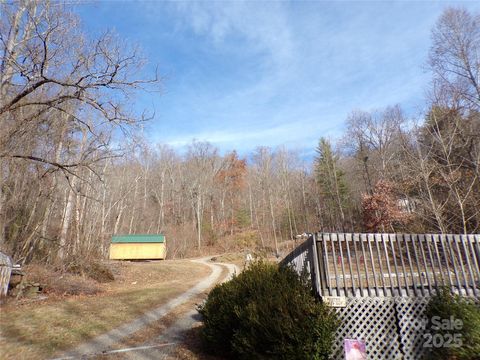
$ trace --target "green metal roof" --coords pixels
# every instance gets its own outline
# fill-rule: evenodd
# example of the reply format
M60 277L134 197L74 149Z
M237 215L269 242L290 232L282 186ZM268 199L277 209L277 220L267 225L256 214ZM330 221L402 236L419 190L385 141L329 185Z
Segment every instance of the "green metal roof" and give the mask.
M145 234L141 234L137 235L116 235L112 236L112 243L164 243L165 241L165 236L162 234L149 235Z

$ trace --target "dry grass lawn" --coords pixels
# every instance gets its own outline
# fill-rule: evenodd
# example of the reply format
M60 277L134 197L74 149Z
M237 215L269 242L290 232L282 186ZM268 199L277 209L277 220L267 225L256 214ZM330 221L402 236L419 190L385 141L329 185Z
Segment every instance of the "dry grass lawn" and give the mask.
M245 256L243 253L233 252L231 253L227 253L214 257L214 262L225 263L231 263L237 265L242 270L245 264Z
M21 304L10 303L0 308L0 359L45 359L64 351L133 319L145 312L161 305L196 284L200 278L207 276L210 270L206 266L185 260L166 261L151 262L121 263L117 269L116 280L111 283L99 285L104 292L94 296L76 296L64 298L49 298L43 301L29 302Z
M192 298L174 309L162 319L162 321L149 324L141 330L113 345L110 350L133 348L147 345L158 345L158 338L171 326L180 318L184 316L191 310L197 307L208 295L211 288L202 293ZM169 360L177 359L184 360L221 360L222 358L211 356L205 352L201 343L199 333L199 329L196 325L185 333L186 337L184 343L179 343L173 347L168 347L162 359ZM100 354L92 357L92 360L123 360L135 358L135 349L130 352L107 354ZM227 268L223 268L220 279L224 279L228 274ZM162 339L160 343L165 342Z

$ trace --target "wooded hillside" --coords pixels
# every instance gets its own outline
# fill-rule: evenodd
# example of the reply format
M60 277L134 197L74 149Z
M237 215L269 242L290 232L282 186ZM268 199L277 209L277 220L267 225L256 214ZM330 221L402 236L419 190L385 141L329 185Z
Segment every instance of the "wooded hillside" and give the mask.
M177 151L165 144L151 144L142 134L151 114L132 112L136 92L159 89L159 80L155 73L145 80L140 70L145 62L136 48L108 32L97 38L88 38L82 31L81 25L68 6L56 3L19 1L0 4L0 48L2 56L0 71L0 247L19 261L37 260L51 262L79 256L106 256L111 234L136 233L166 233L170 257L190 256L194 251L208 251L208 246L250 248L259 247L277 251L279 243L305 231L351 231L475 233L480 229L480 16L461 9L447 9L433 29L429 58L425 60L432 77L425 104L426 111L416 120L406 116L399 105L371 111L353 110L345 122L345 134L337 139L320 139L315 160L305 159L292 150L260 147L244 157L233 151L222 155L212 144L193 141L186 151Z

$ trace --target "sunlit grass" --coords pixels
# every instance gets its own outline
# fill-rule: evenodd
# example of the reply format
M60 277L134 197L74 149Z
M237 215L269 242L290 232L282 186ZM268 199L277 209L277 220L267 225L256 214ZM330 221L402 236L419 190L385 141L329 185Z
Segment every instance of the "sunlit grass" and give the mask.
M184 261L167 261L147 264L129 264L122 269L122 279L108 286L106 292L96 296L81 296L65 299L55 299L50 301L33 303L18 306L10 305L2 309L1 319L0 358L5 359L41 359L49 357L56 353L70 348L136 318L146 311L162 305L172 298L186 290L197 282L199 278L207 275L209 270L202 265Z

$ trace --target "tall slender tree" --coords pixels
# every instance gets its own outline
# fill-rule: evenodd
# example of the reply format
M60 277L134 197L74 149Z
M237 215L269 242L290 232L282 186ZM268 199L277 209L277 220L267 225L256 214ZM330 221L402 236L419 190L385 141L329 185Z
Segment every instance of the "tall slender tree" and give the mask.
M334 215L331 220L330 227L337 230L344 229L346 222L345 212L347 205L348 195L347 186L344 177L344 172L339 168L338 161L338 156L333 151L330 142L324 138L320 138L318 146L316 150L317 154L315 161L316 180L321 192L322 197L328 212Z

